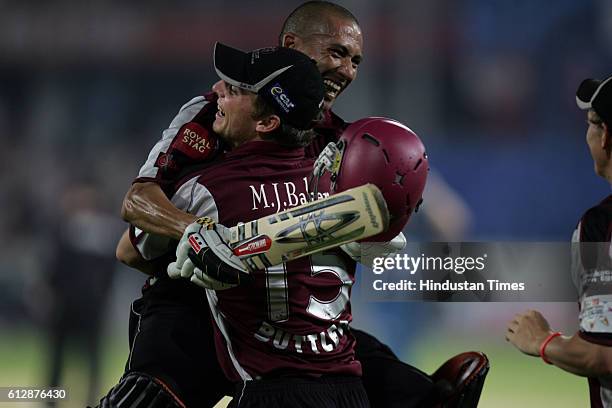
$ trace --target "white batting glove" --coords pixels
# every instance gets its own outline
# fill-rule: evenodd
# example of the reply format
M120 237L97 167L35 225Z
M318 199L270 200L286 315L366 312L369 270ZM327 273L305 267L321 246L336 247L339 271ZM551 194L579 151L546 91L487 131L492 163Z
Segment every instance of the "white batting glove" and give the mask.
M371 259L377 257L386 257L393 256L397 253L405 248L407 244L406 238L402 232L401 232L389 242L362 242L364 243L353 242L341 245L340 248L354 260L359 263L364 259Z
M250 277L241 262L233 253L227 243L229 239L229 230L220 224L216 224L209 218L203 217L186 228L177 248L177 261L170 264L167 269L170 278L185 278L197 285L207 289L222 290L231 288L236 286Z
M224 290L232 288L238 286L238 284L234 284L226 283L219 281L205 274L200 268L194 267L193 274L190 279L191 282L205 289L220 290Z
M188 253L191 246L188 241L190 235L198 232L203 226L197 222L195 222L187 226L180 240L176 250L176 260L168 265L167 270L169 277L173 279L184 278L189 279L193 274L194 267L193 262L188 258Z

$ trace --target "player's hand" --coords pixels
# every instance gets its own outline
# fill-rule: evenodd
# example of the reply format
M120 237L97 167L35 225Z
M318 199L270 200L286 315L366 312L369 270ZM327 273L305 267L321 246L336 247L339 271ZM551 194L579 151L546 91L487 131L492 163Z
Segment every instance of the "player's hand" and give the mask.
M176 250L176 260L168 265L167 270L169 277L173 279L184 278L188 279L192 276L195 267L188 256L189 249L191 249L191 245L189 243L189 237L193 234L199 232L203 225L195 222L187 226L180 240Z
M235 256L228 244L229 240L229 229L220 224L211 224L213 225L203 226L198 233L192 234L188 241L191 247L188 252L188 256L196 268L193 274L201 279L205 276L226 284L237 285L251 279L251 277L239 258Z
M406 246L407 242L404 234L401 232L389 242L353 242L341 245L340 248L354 260L361 263L366 264L371 263L372 259L376 257L390 257L403 250Z
M518 314L507 324L506 339L508 341L521 351L526 354L534 356L539 356L539 350L541 345L546 338L552 331L549 324L539 311L529 310L527 312Z
M186 228L177 248L177 261L172 263L168 267L168 275L172 278L185 278L204 288L218 290L228 289L248 280L250 276L238 258L232 252L227 243L229 239L228 229L221 225L214 223L210 218L202 218Z

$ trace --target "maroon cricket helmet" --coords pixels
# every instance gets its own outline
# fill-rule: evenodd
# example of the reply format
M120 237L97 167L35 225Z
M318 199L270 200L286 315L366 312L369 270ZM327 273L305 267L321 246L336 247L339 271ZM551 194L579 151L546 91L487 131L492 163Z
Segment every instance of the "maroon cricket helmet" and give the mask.
M390 215L390 222L388 230L366 240L369 241L388 241L400 233L407 223L411 215L421 202L429 168L425 147L418 136L409 128L394 120L381 117L368 117L357 121L348 126L341 135L338 142L342 154L339 165L334 172L334 184L332 188L334 192L340 192L367 183L373 183L380 189L385 199Z

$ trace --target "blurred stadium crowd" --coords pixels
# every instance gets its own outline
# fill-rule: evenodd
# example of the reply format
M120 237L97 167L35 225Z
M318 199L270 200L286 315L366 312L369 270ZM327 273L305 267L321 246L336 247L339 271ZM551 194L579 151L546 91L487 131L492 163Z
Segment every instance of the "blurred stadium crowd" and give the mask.
M282 20L299 1L137 1L48 2L0 1L0 132L3 144L0 160L0 331L6 334L14 327L44 322L52 333L68 332L60 318L79 307L83 316L92 316L106 305L114 269L114 245L123 227L118 216L123 196L147 153L183 102L207 90L216 78L211 65L212 46L217 40L245 49L275 44ZM580 79L608 74L612 65L612 3L604 0L511 1L497 0L387 0L375 1L338 1L359 17L364 34L364 59L357 80L338 101L337 110L347 121L374 115L394 117L412 127L426 143L434 170L465 200L473 215L470 229L462 236L466 240L567 240L581 212L606 194L607 186L593 177L583 137L586 127L572 97ZM416 217L408 236L413 239L440 239L439 231ZM94 334L99 323L75 318L73 325ZM139 278L129 278L134 287L129 296L136 296Z

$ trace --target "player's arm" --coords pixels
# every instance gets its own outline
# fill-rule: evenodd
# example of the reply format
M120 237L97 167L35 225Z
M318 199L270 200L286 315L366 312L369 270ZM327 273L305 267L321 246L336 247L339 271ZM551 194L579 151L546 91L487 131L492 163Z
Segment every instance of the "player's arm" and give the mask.
M152 262L145 260L134 247L129 236L129 229L126 229L119 241L116 250L116 256L117 260L130 267L138 270L146 274L151 275L153 274L153 267Z
M554 336L543 349L542 345L553 332L545 318L537 311L531 310L516 316L508 325L506 339L525 354L538 357L542 351L545 358L551 363L564 370L580 376L597 377L603 377L612 375L612 347L597 344L585 340L577 333L570 337L564 336Z
M124 199L121 214L123 219L131 224L136 226L144 231L158 235L165 236L176 240L180 239L187 226L195 221L197 217L193 215L180 210L174 206L158 184L154 182L136 182L131 186Z
M560 336L553 339L546 347L545 354L549 361L561 368L565 370L581 376L598 377L602 377L612 375L612 347L599 345L582 339L578 333L570 337Z
M182 107L151 151L136 180L132 185L124 198L121 213L124 220L146 232L179 240L187 226L195 221L195 217L177 208L172 203L161 186L173 186L181 177L182 171L192 166L212 161L221 148L218 138L205 125L216 111L216 98L212 93L208 95L194 98Z

